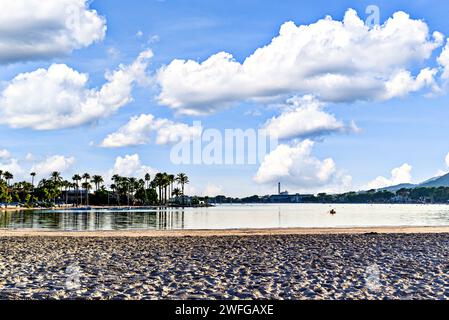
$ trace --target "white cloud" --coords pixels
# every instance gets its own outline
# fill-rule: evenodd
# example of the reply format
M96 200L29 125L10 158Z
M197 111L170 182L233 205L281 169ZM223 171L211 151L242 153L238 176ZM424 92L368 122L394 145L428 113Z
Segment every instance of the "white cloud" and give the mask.
M369 182L366 188L369 189L378 189L401 184L406 183L411 183L412 179L411 173L412 169L412 166L406 163L401 166L392 170L390 179L385 177L380 176L373 180L374 181Z
M152 44L156 43L160 41L160 39L159 35L153 35L151 36L150 36L148 40L148 44Z
M420 65L430 58L434 50L443 44L443 35L435 31L432 36L425 21L411 19L405 12L397 12L381 26L368 28L353 9L348 9L342 22L327 17L312 24L296 26L293 22L287 22L282 25L278 36L274 38L270 44L258 49L242 63L235 60L231 54L224 52L217 53L201 63L191 60L174 60L157 72L157 81L161 89L158 99L160 104L165 105L185 114L206 114L243 100L266 98L297 94L313 94L323 101L346 102L361 100L383 100L401 96L419 90L432 83L431 78L436 71L431 69L422 70L415 79L407 69ZM407 80L402 84L401 79Z
M445 162L447 167L449 167L449 153L448 153L445 158Z
M205 196L212 197L219 195L221 195L225 192L223 192L223 187L218 185L210 184L211 183L207 184L202 193L202 196L205 197Z
M106 20L97 14L95 10L89 9L89 0L18 0L10 1L2 0L1 4L0 17L0 63L9 63L49 58L66 55L76 49L82 48L104 39L106 32Z
M138 154L132 155L125 155L124 157L120 157L120 156L116 158L115 163L113 169L109 171L109 178L116 174L123 176L130 177L143 178L147 172L151 175L155 175L158 171L148 166L142 164L140 158Z
M42 161L33 165L30 172L36 172L37 175L41 177L43 176L47 176L54 171L63 173L70 169L73 165L75 161L75 157L68 157L60 155L53 155L48 157Z
M23 170L21 166L20 167L19 160L11 158L13 159L9 159L5 162L1 161L3 159L0 159L0 170L2 170L4 172L8 171L9 172L13 174L15 178L23 174Z
M25 160L28 161L33 161L34 159L34 155L31 153L27 153L26 157L25 155Z
M442 79L447 80L449 79L449 39L448 39L445 46L442 51L440 55L437 59L438 62L442 68L442 76L441 74Z
M402 70L393 75L391 79L386 82L385 85L386 91L383 97L384 100L390 99L396 97L403 97L407 95L411 92L415 92L419 91L425 87L431 88L433 92L439 92L440 89L435 79L438 70L434 68L433 69L425 68L414 78L410 72L411 71Z
M122 65L116 70L105 75L107 81L99 90L87 88L88 75L77 71L64 64L53 64L47 69L39 69L33 72L20 74L8 83L5 89L0 94L0 123L6 124L14 128L30 128L40 130L46 130L73 127L93 122L112 114L125 105L132 101L132 90L135 83L143 85L148 84L148 79L146 75L146 69L153 53L149 50L141 53L137 59L130 65Z
M181 123L177 123L167 119L158 119L150 114L142 114L142 115L131 118L129 122L113 133L108 135L103 141L101 145L103 147L120 147L146 144L150 142L153 131L156 135L155 142L160 145L164 145L176 143L180 141L188 141L201 135L202 128L199 126L191 126Z
M312 150L315 142L309 140L297 142L292 145L281 144L266 156L259 168L254 178L257 183L268 183L273 184L281 181L285 185L294 187L307 192L314 190L322 191L331 190L345 190L349 188L352 179L349 175L344 175L342 171L337 169L336 165L333 159L329 158L324 160L319 160L312 155Z
M11 153L8 150L4 149L0 149L0 159L9 159L11 157Z
M288 100L284 107L284 111L280 116L271 118L264 126L264 129L267 130L268 134L280 138L278 139L300 138L314 136L318 136L332 133L343 132L350 132L359 130L354 123L347 125L338 120L332 115L323 111L324 105L312 96L307 95L303 97L294 97Z
M12 157L11 153L8 150L4 149L0 149L0 169L4 172L8 171L8 172L12 173L15 177L22 174L23 170L18 160Z

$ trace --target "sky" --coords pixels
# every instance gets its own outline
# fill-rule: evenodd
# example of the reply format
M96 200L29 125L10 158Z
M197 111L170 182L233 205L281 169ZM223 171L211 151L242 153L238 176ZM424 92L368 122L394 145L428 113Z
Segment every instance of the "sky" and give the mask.
M142 177L146 172L184 172L190 177L189 194L243 196L276 193L278 181L291 193L339 192L383 187L401 183L419 182L449 172L449 143L447 139L449 59L449 23L442 13L448 11L449 5L441 1L253 1L245 0L215 1L135 0L123 1L93 0L0 0L0 170L13 172L16 180L30 179L29 173L35 171L40 179L58 170L68 179L75 173L102 174L107 180L114 174ZM202 153L212 140L205 139L206 132L215 134L213 156L220 149L224 157L238 147L221 148L216 134L232 129L261 130L278 139L257 162L233 163L211 163L203 158L199 163L177 163L172 156L174 148L202 140ZM248 143L243 152L255 154Z

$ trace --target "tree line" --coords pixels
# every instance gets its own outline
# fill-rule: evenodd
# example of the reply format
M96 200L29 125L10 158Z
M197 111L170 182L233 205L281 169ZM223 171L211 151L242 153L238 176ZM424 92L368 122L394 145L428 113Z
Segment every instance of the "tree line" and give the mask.
M401 189L395 192L384 190L372 190L361 192L350 192L339 194L333 194L321 193L314 195L300 195L300 203L352 203L356 204L371 203L414 203L418 204L423 203L427 203L444 204L449 203L449 187L441 187L419 187L410 189L406 188ZM270 196L262 196L254 195L246 198L231 198L223 196L218 196L208 199L212 203L270 203Z
M21 204L28 207L41 206L49 207L56 204L89 205L162 205L166 205L171 198L180 198L183 202L185 186L190 183L188 176L182 172L176 175L165 173L156 173L153 178L148 172L142 178L128 177L114 175L109 188L105 187L104 178L100 175L92 175L88 173L72 175L71 180L65 180L59 171L52 172L49 177L41 180L35 185L36 172L30 173L30 181L13 182L14 175L7 171L0 170L0 203L14 204Z

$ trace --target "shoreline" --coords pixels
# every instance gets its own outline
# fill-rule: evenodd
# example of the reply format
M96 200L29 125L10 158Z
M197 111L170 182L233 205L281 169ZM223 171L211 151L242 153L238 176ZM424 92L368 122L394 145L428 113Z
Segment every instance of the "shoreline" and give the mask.
M197 206L165 205L143 206L94 206L72 206L50 207L34 207L30 208L22 207L16 207L0 208L0 213L12 212L23 211L61 211L65 210L70 211L70 210L83 211L108 210L121 210L125 209L148 210L171 209L176 209L199 208L207 208L214 207L213 205L201 206L202 205Z
M26 230L20 229L14 230L0 229L0 237L61 237L84 238L112 238L116 237L125 238L174 238L197 237L225 237L229 236L238 237L265 236L294 235L348 235L371 234L449 234L449 226L445 227L367 227L345 228L307 228L243 229L213 230L137 230L111 231L63 231L41 230Z

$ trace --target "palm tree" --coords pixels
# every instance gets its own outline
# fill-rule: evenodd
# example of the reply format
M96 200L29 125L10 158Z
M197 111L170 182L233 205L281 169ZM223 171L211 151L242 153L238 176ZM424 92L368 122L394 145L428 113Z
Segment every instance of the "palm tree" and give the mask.
M70 185L69 192L71 190L76 191L77 189L77 184L73 182L74 183L70 183Z
M62 178L60 172L55 171L51 173L51 179L55 186L55 188L59 189L62 186L61 181L62 183ZM54 203L56 203L56 197L54 197L53 200Z
M182 173L179 173L176 178L176 182L179 184L181 184L182 190L182 194L184 194L184 186L190 182L188 176L186 174Z
M34 181L36 174L36 172L31 172L30 175L32 178L32 185L34 189Z
M89 191L92 187L92 186L89 182L85 182L82 184L82 188L86 190L87 197L86 198L86 206L90 205L89 204L89 199L88 197Z
M62 181L62 178L60 172L55 171L51 173L51 177L54 183L56 184Z
M175 188L172 193L173 196L178 197L182 195L182 193L180 189L179 188Z
M117 197L117 195L116 193L117 191L117 185L115 184L111 184L110 187L113 193L115 193ZM117 202L118 204L120 203L118 202ZM108 198L109 200L109 197Z
M104 181L104 179L99 175L94 175L92 178L91 183L92 181L95 185L96 190L95 190L97 193L100 188L100 186Z
M116 191L117 203L120 207L120 191L125 189L124 188L125 178L124 178L117 174L114 174L111 179L114 183L115 187L114 190Z
M146 173L144 179L144 186L145 200L145 204L147 201L147 191L149 188L151 179L151 175L148 173Z
M169 196L170 199L172 197L173 189L173 185L175 181L175 175L171 174L169 175L168 176L170 186L169 191L170 191Z
M184 190L184 186L190 182L187 175L183 173L179 173L176 178L176 182L181 185L182 190L182 194L183 196L185 195ZM184 199L183 197L183 201L184 203Z
M82 177L82 178L86 180L85 181L82 186L86 184L87 186L88 182L88 181L91 177L89 173L84 173ZM86 205L88 205L88 203L89 191L85 189L86 191ZM84 190L84 187L83 188Z
M162 204L162 194L163 178L163 174L161 173L157 173L154 178L153 183L158 189L158 193L159 203Z
M132 177L130 178L128 178L128 190L132 199L132 203L134 206L134 195L136 188L137 190L138 184L138 180L136 178Z
M148 189L149 187L149 183L151 180L151 175L148 173L146 173L144 179L146 184L145 188Z
M64 187L65 191L65 203L67 206L68 202L68 191L71 187L72 185L69 181L65 180L64 179L61 183L62 187Z
M78 200L79 188L79 183L82 179L80 175L79 174L75 174L72 178L72 180L73 180L75 184L75 188L77 192L75 193L77 194L76 201L77 206L78 206L78 202L79 198ZM82 199L81 197L81 201L82 203Z
M167 189L170 185L170 181L169 176L167 173L163 173L162 184L163 189L164 187L164 203L167 204Z
M120 189L124 192L127 199L127 206L131 205L130 204L130 198L129 194L130 190L130 178L124 177L123 176L120 180Z
M11 173L7 171L3 173L3 177L4 177L6 181L8 186L10 186L10 179L11 181L14 177L12 173L11 175Z

